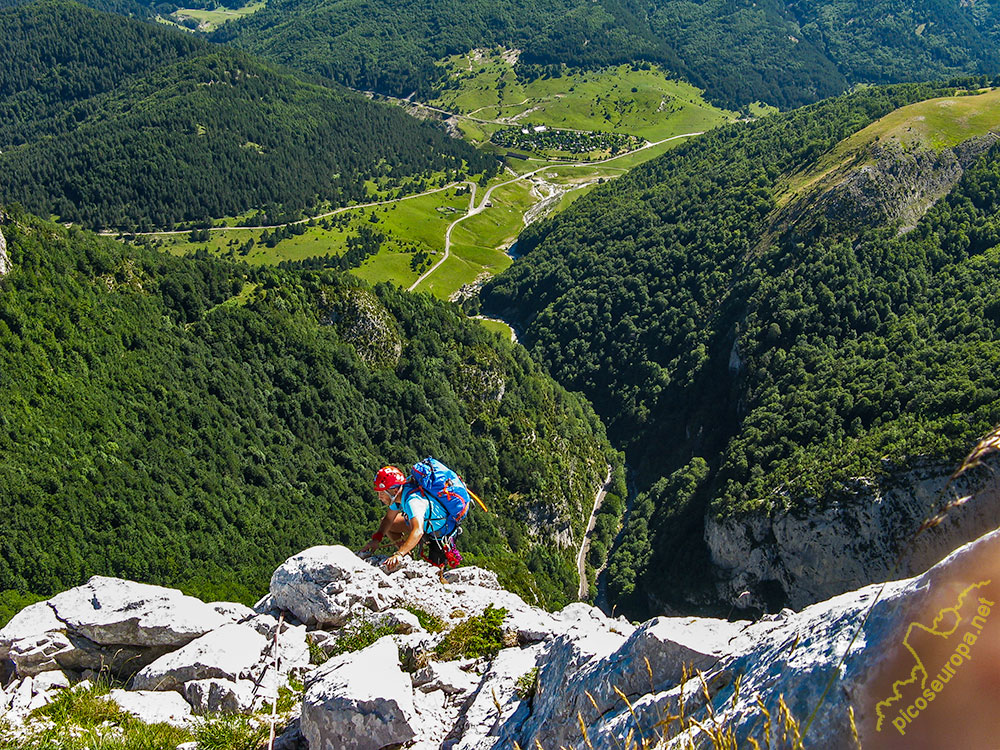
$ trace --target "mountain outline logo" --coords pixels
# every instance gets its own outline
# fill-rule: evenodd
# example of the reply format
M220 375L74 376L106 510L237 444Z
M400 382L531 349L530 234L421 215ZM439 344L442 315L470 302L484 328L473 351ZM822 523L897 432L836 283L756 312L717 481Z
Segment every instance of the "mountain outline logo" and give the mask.
M906 729L938 696L956 675L959 668L972 659L972 650L984 628L995 602L981 595L982 589L991 584L991 579L969 585L960 593L954 606L940 609L929 627L916 620L908 625L902 644L913 655L914 663L908 679L893 681L891 695L876 704L876 731L880 732L893 704L905 703L904 694L919 681L918 696L896 712L891 722L901 735L905 735ZM933 677L926 658L920 654L936 650L955 644L946 654L941 665L929 665L937 668ZM968 625L960 632L963 622Z

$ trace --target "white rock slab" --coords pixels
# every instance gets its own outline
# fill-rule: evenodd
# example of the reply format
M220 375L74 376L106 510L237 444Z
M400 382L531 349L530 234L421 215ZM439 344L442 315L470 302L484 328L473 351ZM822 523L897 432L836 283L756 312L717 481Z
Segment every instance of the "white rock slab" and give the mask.
M463 663L467 666L468 662L459 661L445 662L432 661L413 675L413 685L422 692L442 691L449 696L463 696L472 692L480 682L480 675L462 669Z
M451 750L486 750L513 747L508 738L514 735L529 715L529 704L516 695L515 686L518 680L544 660L549 644L538 643L524 648L513 648L502 650L490 665L461 721L461 737Z
M262 653L267 646L267 640L250 626L230 623L189 643L185 646L161 657L141 670L133 679L133 688L137 690L181 690L184 683L211 678L217 678L234 681L254 676L252 670L261 660Z
M256 613L254 609L243 604L232 602L212 602L207 605L221 615L234 622L240 622L248 620L253 617Z
M18 612L0 631L0 660L7 658L10 647L14 641L39 636L49 632L62 630L66 627L56 616L53 610L45 600L28 606Z
M116 689L110 692L108 698L118 704L121 709L147 724L165 723L173 726L184 727L189 726L192 716L190 705L178 693L154 691L129 691Z
M310 675L302 707L301 730L308 742L310 750L379 750L385 747L409 742L418 736L420 724L414 705L414 698L410 678L400 669L397 648L391 637L385 637L361 651L332 658Z
M188 682L184 687L184 696L196 713L215 713L234 714L248 712L264 705L265 694L259 689L255 697L253 682L245 680L233 681L217 679L205 679Z
M160 646L178 647L227 623L228 619L203 602L173 589L95 575L85 584L62 593L48 600L57 617L71 631L103 645Z

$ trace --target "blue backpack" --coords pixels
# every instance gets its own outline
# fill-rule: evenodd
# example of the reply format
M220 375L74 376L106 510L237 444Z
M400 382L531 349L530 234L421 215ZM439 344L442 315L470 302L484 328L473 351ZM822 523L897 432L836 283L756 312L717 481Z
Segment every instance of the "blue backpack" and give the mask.
M443 526L437 533L438 536L451 536L468 511L471 500L471 493L461 478L453 471L436 459L428 457L414 465L410 473L410 480L438 502L447 513L447 517Z

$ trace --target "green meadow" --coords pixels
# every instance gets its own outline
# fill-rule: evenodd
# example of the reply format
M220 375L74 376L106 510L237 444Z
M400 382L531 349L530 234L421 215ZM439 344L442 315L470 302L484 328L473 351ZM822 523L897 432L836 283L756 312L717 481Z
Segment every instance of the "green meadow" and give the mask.
M580 72L562 68L562 75L523 80L517 76L510 51L496 49L478 51L449 58L443 62L450 78L432 104L448 111L490 122L461 119L458 126L469 140L484 142L502 123L542 125L557 128L630 134L654 141L682 133L703 131L736 118L736 114L709 105L702 97L702 91L687 83L671 79L656 66L640 69L625 65L594 71Z
M199 22L199 30L206 31L212 31L229 21L249 15L263 8L265 4L262 0L251 2L237 9L232 9L221 6L211 9L179 8L171 14L169 20L182 24L184 18L192 18Z

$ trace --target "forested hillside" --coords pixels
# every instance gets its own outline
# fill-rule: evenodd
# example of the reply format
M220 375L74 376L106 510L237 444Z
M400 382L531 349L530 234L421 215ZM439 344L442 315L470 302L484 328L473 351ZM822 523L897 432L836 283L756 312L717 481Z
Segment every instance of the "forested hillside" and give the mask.
M561 527L578 539L608 462L620 465L590 407L545 376L525 352L456 313L450 305L383 285L373 289L340 272L258 271L205 258L174 258L54 225L15 210L1 224L12 268L0 284L0 589L48 595L100 573L176 586L206 597L250 600L265 592L270 572L287 556L311 545L341 543L360 549L382 514L370 485L376 469L386 463L409 464L431 453L452 465L489 504L493 513L472 512L459 546L469 559L498 571L507 585L552 606L574 599L577 584L573 549L558 548L553 530ZM555 519L540 535L525 522L537 514ZM23 601L10 592L0 602Z
M995 146L969 168L953 190L902 237L896 225L851 224L820 212L807 223L775 226L781 195L841 140L904 104L951 92L928 85L870 89L753 123L731 125L684 145L581 199L562 215L527 228L518 242L526 255L483 290L488 309L520 319L526 344L561 383L590 397L634 467L640 495L610 570L611 598L639 613L649 593L662 602L698 601L698 581L689 584L691 571L710 568L702 538L705 510L726 516L757 508L800 508L809 497L828 502L850 477L880 475L884 456L900 467L916 456L954 459L1000 419L1000 396L995 377L1000 348L997 336L1000 244L1000 148Z
M490 0L470 0L462 3L373 0L361 4L340 0L271 0L263 10L220 28L214 40L232 42L256 54L360 88L401 95L427 96L445 72L434 61L478 47L500 44L520 49L523 64L595 67L639 60L654 62L707 90L706 97L732 110L758 100L786 109L839 93L854 83L924 80L965 73L993 73L1000 64L1000 44L996 23L1000 5L952 0L924 0L901 7L897 2L860 3L847 0L758 0L754 2L661 0L645 5L629 0Z
M310 84L234 50L216 47L179 32L95 11L61 0L46 0L0 12L0 53L5 61L0 77L0 200L19 202L31 211L95 227L136 228L169 227L174 223L240 214L257 207L280 206L287 214L326 202L336 205L366 197L365 179L388 174L397 177L495 169L495 162L431 124L418 122L392 107L376 104L345 90Z

